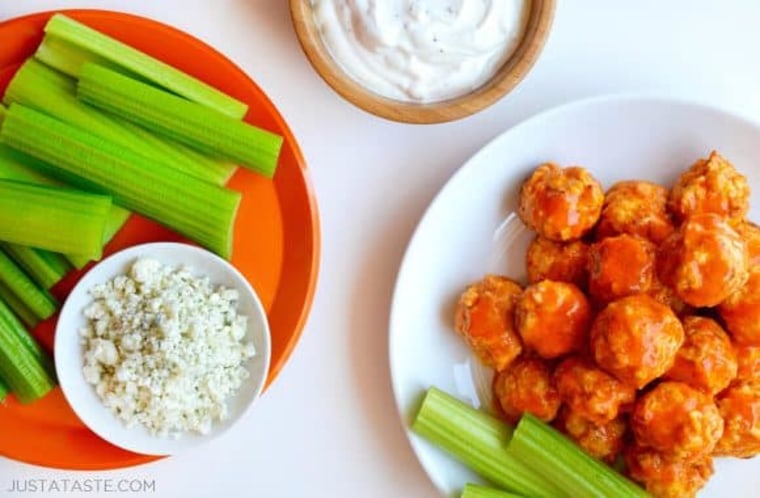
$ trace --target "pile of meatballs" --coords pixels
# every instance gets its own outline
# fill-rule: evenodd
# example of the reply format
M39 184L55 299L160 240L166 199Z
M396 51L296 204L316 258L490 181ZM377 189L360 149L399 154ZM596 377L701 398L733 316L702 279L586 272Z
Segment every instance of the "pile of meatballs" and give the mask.
M716 151L684 171L671 188L641 180L618 182L605 193L599 182L584 168L541 164L520 188L519 217L537 233L527 252L527 288L506 276L488 275L464 289L457 306L454 327L481 362L494 369L494 411L513 424L526 411L555 426L592 455L610 463L623 461L626 474L656 497L694 497L713 473L713 456L749 457L760 452L760 228L747 220L750 191L746 178Z

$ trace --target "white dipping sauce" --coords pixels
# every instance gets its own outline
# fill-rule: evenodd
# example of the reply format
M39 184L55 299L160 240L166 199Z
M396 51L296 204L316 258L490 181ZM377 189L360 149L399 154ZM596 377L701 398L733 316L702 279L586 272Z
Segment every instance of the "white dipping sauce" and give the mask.
M465 94L485 83L510 57L519 43L530 8L530 0L312 0L316 20L325 44L333 57L352 78L370 90L385 97L408 102L428 102L445 100Z

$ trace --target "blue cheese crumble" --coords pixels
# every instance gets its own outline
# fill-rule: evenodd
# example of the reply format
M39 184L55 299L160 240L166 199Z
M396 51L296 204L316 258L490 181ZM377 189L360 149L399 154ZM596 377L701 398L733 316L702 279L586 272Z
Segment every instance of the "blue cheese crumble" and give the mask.
M214 422L226 419L228 415L226 401L237 392L249 374L243 363L255 354L254 344L245 341L248 318L237 313L239 295L236 290L212 285L207 277L194 276L187 267L170 267L150 258L140 258L135 261L126 273L91 289L92 302L84 311L88 325L80 330L84 353L83 375L105 405L129 427L142 424L153 436L177 438L184 433L208 434Z

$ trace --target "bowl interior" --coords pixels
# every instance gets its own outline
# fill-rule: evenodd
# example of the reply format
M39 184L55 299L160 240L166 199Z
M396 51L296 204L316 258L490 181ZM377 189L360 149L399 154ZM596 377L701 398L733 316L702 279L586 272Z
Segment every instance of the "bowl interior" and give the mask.
M226 261L201 248L181 243L152 243L132 247L112 255L96 265L80 280L67 299L61 311L56 330L55 345L55 365L60 385L68 402L81 421L103 439L117 446L134 452L151 455L170 455L205 442L225 432L239 420L262 391L268 370L270 358L270 335L265 311L252 287L238 271ZM187 434L177 439L154 437L142 426L128 428L101 402L92 386L86 382L82 373L84 358L79 332L87 323L83 311L92 301L89 291L96 285L106 282L116 276L125 274L134 261L143 256L154 258L165 265L189 267L193 274L208 276L213 284L239 290L238 312L248 317L248 328L245 340L253 342L257 353L244 363L249 375L235 396L228 401L229 417L225 420L214 424L210 433L205 435Z
M530 12L522 39L512 56L487 83L476 90L463 96L444 101L429 103L408 103L386 98L370 91L346 74L333 58L322 40L313 12L311 1L290 0L290 8L295 30L302 47L311 64L330 87L347 100L360 108L386 119L410 123L429 124L456 120L475 113L489 106L510 91L524 78L539 56L550 30L554 15L556 0L530 0Z

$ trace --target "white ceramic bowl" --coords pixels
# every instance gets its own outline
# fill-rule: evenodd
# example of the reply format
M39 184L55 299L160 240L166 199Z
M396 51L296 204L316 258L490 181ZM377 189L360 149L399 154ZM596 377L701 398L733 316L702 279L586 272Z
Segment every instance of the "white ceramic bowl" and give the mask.
M270 334L265 310L251 285L230 263L204 249L180 243L150 243L129 248L110 256L96 265L83 277L72 291L64 304L57 324L55 340L55 365L60 385L67 400L78 417L95 433L112 444L137 453L152 455L170 455L206 442L225 432L240 420L262 391L268 373L270 358ZM153 436L142 426L128 428L101 402L92 386L86 382L82 373L84 358L79 330L87 324L83 311L92 301L89 291L97 284L104 283L116 276L124 274L135 260L143 256L153 258L166 265L177 266L185 265L196 275L208 276L213 284L221 285L238 290L240 294L238 312L248 317L247 340L254 343L257 353L244 364L250 374L234 397L228 401L229 416L225 421L215 423L207 435L186 434L177 439Z

